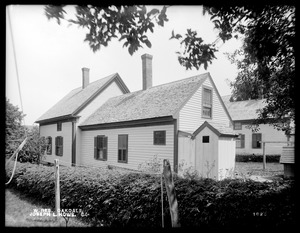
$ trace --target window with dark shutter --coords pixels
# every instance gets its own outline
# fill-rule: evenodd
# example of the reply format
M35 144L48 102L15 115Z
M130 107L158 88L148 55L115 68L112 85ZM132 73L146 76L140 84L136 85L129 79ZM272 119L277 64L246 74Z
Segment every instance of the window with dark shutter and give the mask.
M166 145L166 131L154 131L153 136L153 144L156 145Z
M262 134L260 133L255 133L253 134L252 135L252 148L259 148L257 149L261 148L261 144Z
M118 162L127 163L128 161L128 135L118 135Z
M107 141L108 141L106 136L102 135L99 135L94 138L94 158L97 160L107 160Z
M245 135L243 134L239 134L238 138L236 140L236 148L244 148L245 146Z
M52 136L51 138L50 136L46 138L46 150L48 155L51 155L52 153Z
M203 88L202 101L202 117L205 118L212 118L212 90L207 88Z
M58 156L63 156L63 137L61 136L57 136L55 139L55 154Z

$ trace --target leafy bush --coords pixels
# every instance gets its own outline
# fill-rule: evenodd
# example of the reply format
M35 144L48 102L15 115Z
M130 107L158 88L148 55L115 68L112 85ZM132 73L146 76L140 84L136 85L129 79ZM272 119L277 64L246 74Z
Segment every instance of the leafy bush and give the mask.
M263 155L256 154L252 154L242 155L238 154L237 153L235 162L263 162ZM266 155L266 162L272 162L276 163L280 161L280 155Z
M181 226L185 227L189 226L213 228L221 228L235 226L257 228L266 227L281 227L290 226L295 223L295 195L293 191L294 181L278 181L270 183L261 183L250 180L230 179L219 181L205 178L195 179L185 179L174 175L174 180L179 207L179 213ZM161 189L160 176L133 173L111 169L101 168L97 169L93 168L64 167L60 166L60 175L61 208L72 208L81 209L89 216L83 217L95 226L128 227L161 227ZM54 168L27 163L18 163L15 175L10 186L34 198L54 207ZM166 191L164 187L164 212L165 226L170 227L170 217ZM11 175L12 165L6 169L6 180Z

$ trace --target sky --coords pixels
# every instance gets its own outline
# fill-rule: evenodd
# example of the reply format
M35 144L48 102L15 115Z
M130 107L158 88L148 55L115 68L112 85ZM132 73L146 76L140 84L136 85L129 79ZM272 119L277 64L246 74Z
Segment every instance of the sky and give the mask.
M227 80L233 81L237 75L237 67L229 61L224 53L227 52L232 53L241 46L241 42L233 38L224 44L220 41L217 45L220 51L215 54L217 58L210 64L206 70L202 67L198 69L187 70L179 64L176 51L181 51L180 43L176 40L169 40L173 29L176 33L184 34L188 28L195 30L205 43L213 43L217 38L218 31L214 27L207 14L203 16L201 6L172 6L167 9L167 16L169 20L164 27L154 27L154 33L147 34L152 44L151 48L145 47L140 49L131 56L126 48L122 48L123 42L114 39L107 47L103 47L95 53L89 48L88 42L84 42L86 30L67 23L57 24L56 20L48 20L45 14L43 5L11 5L6 8L6 98L14 105L19 107L26 115L24 120L26 125L33 125L38 118L72 90L82 85L82 67L90 68L90 83L115 73L119 74L131 92L142 90L142 64L141 55L147 53L153 56L152 64L153 82L154 86L209 72L221 96L232 94ZM68 18L74 18L74 6L67 6ZM161 6L146 6L147 9L156 8L161 9ZM18 87L18 77L19 75L20 93Z

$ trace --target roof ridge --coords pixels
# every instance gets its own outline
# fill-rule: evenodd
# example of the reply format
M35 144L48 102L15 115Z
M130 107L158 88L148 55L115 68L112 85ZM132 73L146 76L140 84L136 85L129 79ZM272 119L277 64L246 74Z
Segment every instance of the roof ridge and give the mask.
M185 78L177 80L175 80L171 82L157 85L150 88L148 89L150 89L161 86L171 84L175 84L173 83L185 81L188 79L190 79L202 76L209 74L209 72L205 72L207 73L200 74Z
M251 99L247 100L233 101L229 103L238 103L243 102L256 101L264 101L267 99L265 98L261 99Z
M152 86L152 87L145 90L139 90L132 92L117 96L113 97L112 98L124 96L125 95L134 94L138 92L142 92L145 91L159 87L167 85L173 84L177 82L182 82L187 80L190 79L202 76L203 75L209 74L209 72L207 72L205 73L196 75L186 78L181 79L166 83L157 85L156 86Z

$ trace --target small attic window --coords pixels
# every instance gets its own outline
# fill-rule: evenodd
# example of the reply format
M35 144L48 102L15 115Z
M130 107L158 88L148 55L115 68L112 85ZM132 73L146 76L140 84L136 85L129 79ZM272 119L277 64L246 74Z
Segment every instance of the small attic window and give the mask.
M209 143L209 136L203 136L202 139L202 143Z
M57 131L61 131L62 129L62 122L57 122Z

